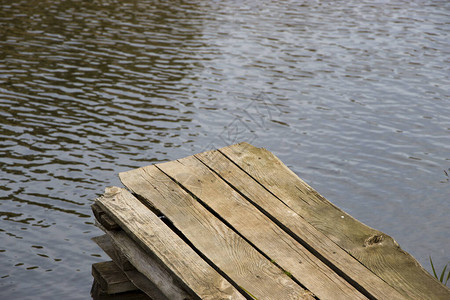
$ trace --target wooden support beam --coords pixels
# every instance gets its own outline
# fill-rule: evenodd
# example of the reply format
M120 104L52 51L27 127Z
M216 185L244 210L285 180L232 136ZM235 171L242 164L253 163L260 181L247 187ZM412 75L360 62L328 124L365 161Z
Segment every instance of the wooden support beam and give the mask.
M138 290L114 294L109 294L103 290L98 282L94 279L93 282L90 294L93 300L152 300L144 293Z
M122 252L121 247L117 246L114 240L124 240L126 243L126 249L139 247L122 231L108 231L104 228L102 228L107 234L92 239L105 251L105 253L111 257L116 264L133 284L139 289L154 300L183 299L189 298L188 294L181 290L173 281L169 276L165 277L161 276L159 268L155 264L155 262L148 258L145 252L141 249L132 251L132 253L127 252L127 255ZM138 266L139 270L134 267L127 257L131 254L133 261ZM123 236L124 238L117 238L117 236ZM157 286L154 282L158 282ZM111 236L116 236L115 239Z
M126 271L131 271L136 269L129 261L126 257L113 243L110 237L106 233L104 235L92 238L93 241L112 259L121 270ZM105 232L106 230L104 227L103 229Z
M99 284L103 291L109 294L114 294L137 290L136 286L130 282L130 281L118 266L112 261L104 262L92 264L92 274L94 278Z
M94 215L97 220L105 229L110 230L120 230L120 226L107 214L100 208L100 206L95 203L91 205L92 212L93 210Z

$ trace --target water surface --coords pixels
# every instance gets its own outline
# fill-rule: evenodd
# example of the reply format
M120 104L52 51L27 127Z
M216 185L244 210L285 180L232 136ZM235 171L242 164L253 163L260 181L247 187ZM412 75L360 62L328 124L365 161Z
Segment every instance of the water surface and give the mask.
M0 199L0 299L87 299L92 281L89 266L106 258L90 238L101 233L94 225L89 205L108 185L119 185L118 172L158 162L171 160L244 140L269 149L302 178L335 204L368 225L390 234L429 270L428 255L441 267L449 260L450 163L450 92L449 87L450 37L450 5L448 1L121 1L4 0L0 2Z

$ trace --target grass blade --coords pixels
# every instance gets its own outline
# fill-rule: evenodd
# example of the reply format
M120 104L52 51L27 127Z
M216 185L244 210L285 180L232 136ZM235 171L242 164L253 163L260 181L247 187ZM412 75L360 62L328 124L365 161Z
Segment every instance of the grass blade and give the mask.
M432 269L432 270L436 279L438 279L438 277L435 270L431 257L430 255L429 257L430 262Z
M450 278L450 270L447 275L447 277L445 281L444 285L447 285L448 281Z
M440 281L443 285L447 285L448 282L450 278L450 270L449 270L447 271L448 264L448 263L445 265L439 277L437 274L432 260L430 255L429 257L430 263L430 264L435 278ZM446 274L446 270L447 272L447 274ZM447 275L446 278L445 275Z
M447 268L448 265L446 265L443 270L439 279L439 280L442 284L444 279L445 273L445 272Z

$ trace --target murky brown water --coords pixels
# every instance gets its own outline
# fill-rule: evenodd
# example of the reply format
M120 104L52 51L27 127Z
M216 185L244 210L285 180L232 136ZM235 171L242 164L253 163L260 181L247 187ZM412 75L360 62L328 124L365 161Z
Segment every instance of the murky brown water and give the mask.
M91 283L90 264L106 259L90 238L101 233L93 225L89 204L108 185L119 185L118 172L152 163L184 157L213 147L220 147L244 140L271 150L301 177L334 203L365 223L391 235L429 269L428 255L441 267L449 260L450 238L450 179L445 172L450 173L450 44L450 1L190 1L64 1L60 0L24 1L1 0L0 5L0 167L0 299L87 299Z

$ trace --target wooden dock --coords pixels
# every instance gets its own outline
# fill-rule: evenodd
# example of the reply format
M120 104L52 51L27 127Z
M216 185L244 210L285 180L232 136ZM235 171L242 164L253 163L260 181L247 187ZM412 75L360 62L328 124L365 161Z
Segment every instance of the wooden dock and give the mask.
M94 284L93 297L99 299L109 299L107 293L118 299L364 299L450 299L450 290L435 279L425 270L389 236L363 224L332 204L299 178L269 151L244 143L198 154L174 161L144 167L118 174L127 189L116 187L107 188L105 194L96 200L93 209L97 221L106 234L95 240L114 261L93 265Z

